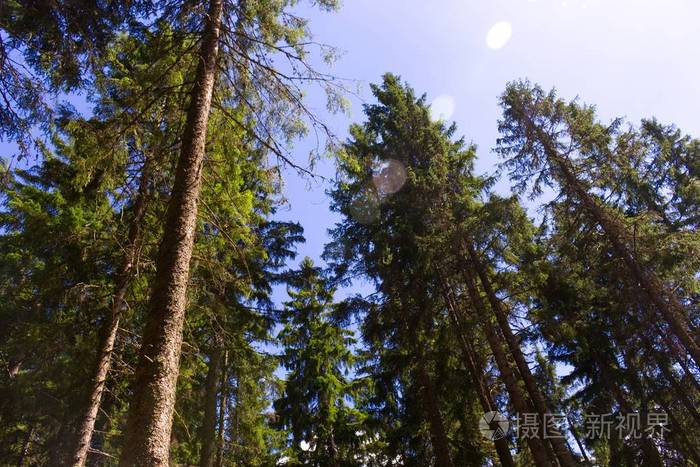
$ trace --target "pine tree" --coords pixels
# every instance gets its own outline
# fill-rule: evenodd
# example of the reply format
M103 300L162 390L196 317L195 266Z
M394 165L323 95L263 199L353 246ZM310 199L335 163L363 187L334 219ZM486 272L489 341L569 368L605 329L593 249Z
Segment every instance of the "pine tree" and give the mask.
M618 121L609 128L595 121L593 108L566 103L556 98L554 93L547 94L540 88L525 82L511 84L502 97L504 117L499 126L502 135L498 150L506 160L505 166L521 188L534 178L534 192L539 192L542 183L559 185L562 193L580 204L579 209L590 219L600 226L614 252L634 281L633 286L641 291L644 298L641 304L649 313L658 314L696 363L700 360L700 348L694 336L695 331L686 309L679 298L660 278L635 248L635 235L628 226L624 214L605 204L601 195L590 190L600 189L604 197L607 193L605 179L589 167L605 167L605 159L615 151L610 148Z
M351 349L354 343L351 333L339 326L334 316L333 289L308 257L301 262L298 271L293 272L288 290L291 300L286 303L281 319L284 326L279 335L280 342L283 346L282 365L288 372L283 396L274 403L279 425L290 432L290 445L285 452L288 464L320 466L329 465L358 465L361 443L363 415L349 404L354 392L353 382L347 376L353 369L353 357Z

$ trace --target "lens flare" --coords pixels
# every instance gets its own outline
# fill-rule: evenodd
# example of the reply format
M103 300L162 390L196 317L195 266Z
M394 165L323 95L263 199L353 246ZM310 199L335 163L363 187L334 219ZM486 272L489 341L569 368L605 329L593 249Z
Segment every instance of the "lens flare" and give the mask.
M448 95L441 95L434 99L430 106L430 116L433 121L445 121L451 118L455 109L455 102L453 97Z
M406 181L407 176L406 169L403 163L394 159L390 159L383 161L379 161L375 167L372 179L373 183L379 194L384 195L392 194L397 192L402 188Z
M486 36L486 43L489 48L495 50L500 49L508 43L512 35L512 26L510 22L506 21L501 21L494 24L489 30Z
M359 192L351 203L349 209L350 216L358 222L362 224L371 224L377 221L380 216L380 198L379 194L374 186L368 185Z

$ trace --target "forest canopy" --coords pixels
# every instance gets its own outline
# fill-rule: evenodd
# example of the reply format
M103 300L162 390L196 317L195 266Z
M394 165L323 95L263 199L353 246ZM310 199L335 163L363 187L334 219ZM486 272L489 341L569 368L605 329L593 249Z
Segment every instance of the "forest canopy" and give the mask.
M23 466L489 466L699 466L700 450L700 140L672 123L649 117L604 119L593 105L522 78L505 83L498 98L497 138L492 153L471 143L473 137L394 71L376 77L358 115L344 114L354 85L328 68L340 51L315 39L309 18L336 14L338 1L250 0L83 2L10 0L0 5L0 138L3 142L0 196L0 464ZM305 226L285 216L289 179L293 175L323 187L333 221L318 259L304 254ZM511 33L500 22L486 43L503 47ZM330 178L316 172L318 161L331 161ZM308 161L297 142L313 140ZM482 161L495 157L492 171L479 170ZM340 119L344 129L341 137L331 122Z

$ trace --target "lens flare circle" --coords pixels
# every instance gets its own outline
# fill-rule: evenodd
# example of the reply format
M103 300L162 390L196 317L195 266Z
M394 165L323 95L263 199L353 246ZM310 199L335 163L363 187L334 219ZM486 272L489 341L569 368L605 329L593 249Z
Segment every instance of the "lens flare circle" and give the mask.
M490 28L486 35L486 43L489 48L493 50L497 50L502 48L510 41L512 34L512 26L510 22L506 21L499 21Z
M433 121L446 121L450 119L454 113L456 105L453 97L449 95L444 94L435 98L430 105L430 116Z
M397 192L402 188L406 181L407 177L406 169L403 163L394 159L388 159L377 163L373 171L372 181L377 191L383 195L393 194Z

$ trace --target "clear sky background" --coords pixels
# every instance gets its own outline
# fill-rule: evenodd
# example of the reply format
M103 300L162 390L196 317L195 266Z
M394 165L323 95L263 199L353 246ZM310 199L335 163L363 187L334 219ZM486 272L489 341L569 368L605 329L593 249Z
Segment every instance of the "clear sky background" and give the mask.
M345 52L331 70L337 76L358 80L361 85L359 97L352 97L351 116L327 116L333 131L344 140L349 123L363 121L361 103L373 101L368 83L377 83L384 72L397 73L420 94L425 93L445 117L458 123L458 133L477 144L479 159L476 166L478 173L493 172L498 161L492 149L497 143L498 97L508 81L524 77L547 88L556 87L562 97L569 99L579 96L582 101L596 105L604 121L621 115L636 123L642 118L654 116L666 123L674 123L687 133L700 137L700 0L344 0L341 10L331 14L318 12L307 5L300 7L301 15L310 18L315 40L333 45ZM317 261L328 239L327 230L338 218L329 211L325 184L302 179L287 171L285 191L290 206L280 211L278 218L300 221L305 228L306 244L300 247L300 258L307 254ZM299 142L294 152L299 162L303 161L315 140ZM326 158L316 170L326 176L333 176L333 162ZM323 116L323 100L312 93L309 99ZM497 191L508 192L509 184L504 180L497 187Z

